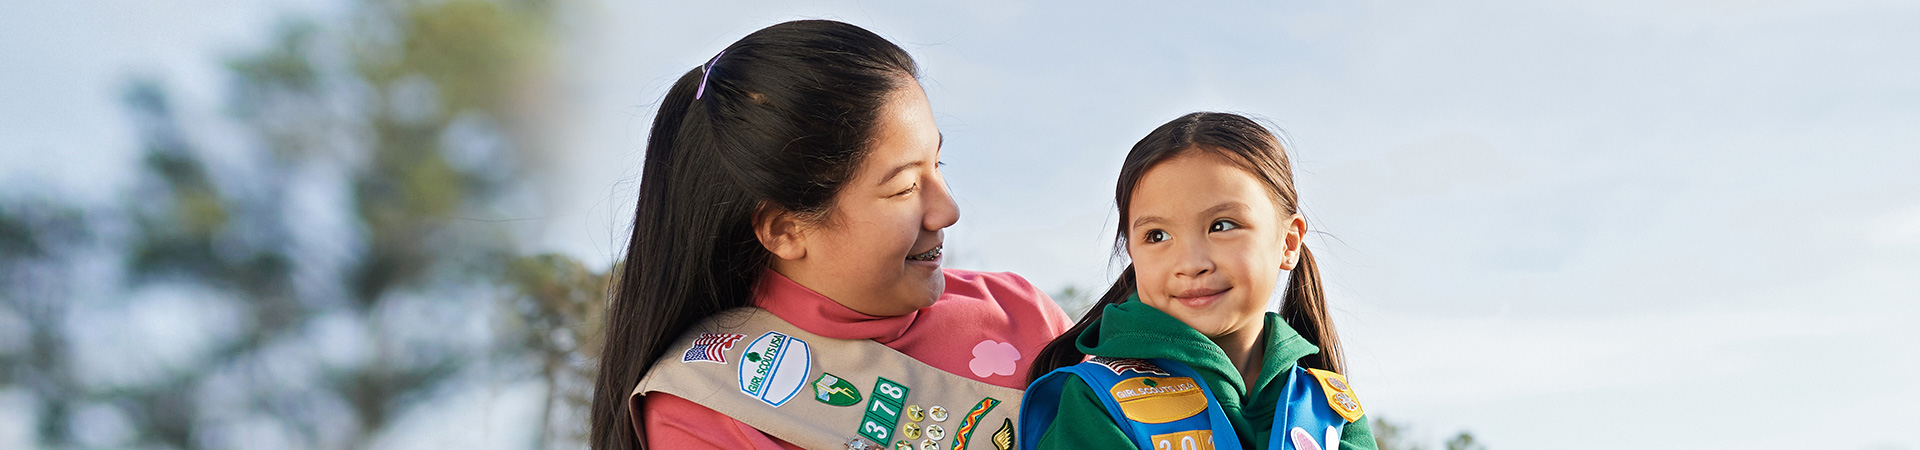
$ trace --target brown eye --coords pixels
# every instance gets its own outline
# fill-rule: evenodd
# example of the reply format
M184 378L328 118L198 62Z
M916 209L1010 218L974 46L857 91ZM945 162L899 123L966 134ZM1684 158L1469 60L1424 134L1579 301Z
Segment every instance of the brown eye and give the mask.
M1240 226L1230 221L1224 220L1218 220L1213 222L1209 230L1211 232L1218 232L1241 228Z
M1162 230L1154 229L1155 230L1150 230L1143 234L1143 240L1147 243L1156 243L1164 241L1170 238L1169 234Z

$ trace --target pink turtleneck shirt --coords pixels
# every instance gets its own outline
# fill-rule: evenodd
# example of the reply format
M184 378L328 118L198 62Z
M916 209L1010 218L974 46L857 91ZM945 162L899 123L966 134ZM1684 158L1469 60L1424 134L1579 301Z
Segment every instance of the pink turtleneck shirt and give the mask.
M870 339L944 371L1004 387L1023 389L1033 354L1073 324L1048 296L1016 274L945 269L945 292L933 305L902 316L878 317L856 312L770 270L765 271L754 303L806 331L834 339ZM750 426L695 403L668 394L656 393L642 397L640 408L650 449L800 449ZM1004 360L1013 358L1010 374ZM1004 351L1009 343L1014 351Z

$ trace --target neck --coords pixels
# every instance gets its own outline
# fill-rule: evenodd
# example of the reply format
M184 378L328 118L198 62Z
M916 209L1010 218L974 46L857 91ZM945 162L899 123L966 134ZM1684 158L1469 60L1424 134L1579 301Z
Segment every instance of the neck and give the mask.
M1242 377L1243 383L1250 388L1259 375L1262 366L1264 353L1263 346L1266 334L1263 323L1253 329L1243 329L1219 336L1210 338L1223 351Z

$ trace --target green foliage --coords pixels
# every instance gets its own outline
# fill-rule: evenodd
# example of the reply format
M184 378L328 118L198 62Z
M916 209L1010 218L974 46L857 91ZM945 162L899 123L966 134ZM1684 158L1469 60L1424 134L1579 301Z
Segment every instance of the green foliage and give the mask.
M1453 438L1447 441L1445 445L1447 450L1486 450L1485 446L1477 443L1471 433L1463 431Z
M606 285L605 275L559 255L522 256L516 233L487 218L523 214L506 201L530 174L520 169L543 145L536 99L548 77L550 3L508 0L392 1L358 2L340 22L286 21L268 46L225 63L233 79L227 105L247 147L214 158L183 119L160 83L136 79L122 97L140 137L141 174L119 203L87 213L58 201L0 201L0 323L27 325L25 350L0 350L0 388L25 388L37 403L38 441L47 447L92 446L172 448L366 448L416 405L472 387L531 380L545 383L550 397L536 447L580 441L577 412L585 408L591 353ZM173 286L208 295L193 310L236 319L212 339L185 350L201 363L184 369L151 370L81 366L74 356L84 341L66 318L141 307L143 292ZM74 309L64 298L79 276L113 281L107 295ZM129 433L96 430L77 421L83 409L125 418ZM126 276L74 271L89 254L114 255ZM112 384L73 375L79 370L109 370ZM480 324L485 335L462 334L462 324ZM496 147L485 152L463 147L477 140Z
M71 344L66 336L43 324L55 323L67 316L69 291L66 281L74 274L60 261L61 257L91 238L93 233L86 226L87 216L77 209L37 199L0 199L0 387L18 387L28 389L46 398L59 399L72 397L80 390L66 364L72 359ZM73 408L71 402L49 401L34 406L33 414L42 417L67 415ZM67 423L42 421L36 431L44 435L67 435ZM48 444L65 444L64 438L47 439Z
M511 335L521 337L518 353L541 361L541 375L549 393L540 428L543 435L538 441L587 442L586 427L569 425L585 423L585 412L591 403L593 371L592 357L599 354L601 330L607 298L608 272L596 272L565 256L551 254L519 257L510 264L510 279L517 292L510 303L515 313ZM558 436L543 436L557 432Z

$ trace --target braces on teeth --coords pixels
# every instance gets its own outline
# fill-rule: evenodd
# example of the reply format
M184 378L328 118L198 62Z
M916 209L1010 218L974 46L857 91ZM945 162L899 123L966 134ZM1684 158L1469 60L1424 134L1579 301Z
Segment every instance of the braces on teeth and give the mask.
M906 259L918 261L932 261L940 257L944 246L936 246L936 247L924 253L908 256Z

